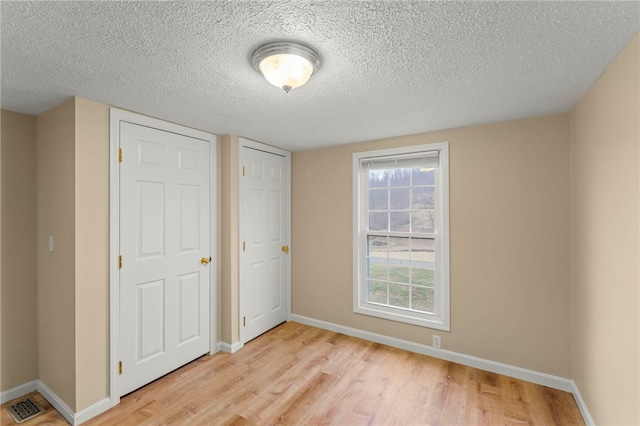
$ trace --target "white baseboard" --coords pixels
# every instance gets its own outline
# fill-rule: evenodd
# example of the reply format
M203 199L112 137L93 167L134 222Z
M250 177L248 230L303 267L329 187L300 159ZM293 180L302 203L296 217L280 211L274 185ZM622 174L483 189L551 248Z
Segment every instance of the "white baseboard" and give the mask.
M243 347L245 345L241 344L239 341L232 344L229 344L225 342L219 342L218 344L221 351L227 353L233 353L237 351Z
M24 384L2 392L0 392L0 404L4 404L6 402L20 397L24 395L28 394L37 390L37 384L38 380L34 380Z
M445 360L491 372L523 380L537 384L572 393L587 426L595 425L591 417L574 381L569 379L534 371L477 357L442 349L435 349L430 346L391 337L353 328L295 314L291 314L291 320L300 323L332 331L413 352Z
M86 408L75 414L74 419L73 425L75 426L85 422L103 413L111 408L111 401L109 397L103 399Z
M586 426L595 426L595 423L588 410L585 401L584 401L580 392L575 382L572 379L572 392L577 405L580 411Z
M42 381L38 380L38 390L47 401L72 425L75 426L75 413L69 408L67 404L63 401L45 384Z

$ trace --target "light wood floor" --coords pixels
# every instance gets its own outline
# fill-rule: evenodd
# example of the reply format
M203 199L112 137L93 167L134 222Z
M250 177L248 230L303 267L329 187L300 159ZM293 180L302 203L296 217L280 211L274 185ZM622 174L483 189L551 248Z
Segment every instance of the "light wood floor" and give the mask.
M213 356L205 356L121 399L119 405L86 423L90 425L161 425L165 424L198 425L270 425L274 424L307 425L327 424L342 425L520 425L561 425L584 424L571 394L538 385L292 322L282 325L248 343L244 348L234 354L219 353ZM48 412L22 424L30 426L45 424L66 424L65 420L37 393ZM13 424L4 404L2 412L2 425Z

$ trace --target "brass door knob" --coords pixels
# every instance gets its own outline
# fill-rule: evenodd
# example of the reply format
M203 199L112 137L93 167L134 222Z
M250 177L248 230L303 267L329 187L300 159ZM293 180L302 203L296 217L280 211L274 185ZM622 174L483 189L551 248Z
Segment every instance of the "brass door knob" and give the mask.
M203 257L200 262L201 262L202 265L208 265L210 263L211 259L212 258L205 258Z
M287 245L283 245L281 250L283 251L281 252L288 253L289 249L289 246Z

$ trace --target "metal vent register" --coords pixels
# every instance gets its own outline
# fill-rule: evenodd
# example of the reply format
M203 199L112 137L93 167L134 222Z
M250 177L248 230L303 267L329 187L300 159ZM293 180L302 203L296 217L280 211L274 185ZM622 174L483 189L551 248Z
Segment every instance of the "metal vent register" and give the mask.
M7 409L13 418L17 423L23 422L40 414L46 410L32 397L29 398L12 405L7 408Z

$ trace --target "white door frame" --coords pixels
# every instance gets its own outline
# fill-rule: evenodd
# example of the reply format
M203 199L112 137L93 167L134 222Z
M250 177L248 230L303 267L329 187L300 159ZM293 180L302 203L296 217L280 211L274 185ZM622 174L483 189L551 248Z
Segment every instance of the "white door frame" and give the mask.
M238 162L239 181L238 190L239 194L238 209L238 241L241 242L242 228L242 187L243 147L254 149L268 153L282 156L286 158L286 163L287 173L286 177L285 214L285 235L290 249L287 267L286 292L286 321L291 321L291 255L292 251L291 238L291 152L275 147L243 138L239 138L239 149ZM238 276L238 323L240 348L244 346L245 342L243 335L241 303L240 296L241 276L242 272L240 266L241 262L238 262L239 267ZM242 255L242 244L238 243L238 260Z
M109 389L111 407L120 403L120 396L117 390L120 337L119 328L119 289L120 285L118 261L120 250L119 234L120 228L119 214L120 210L120 190L119 159L120 137L119 126L121 121L183 135L210 142L210 252L213 260L210 264L210 355L218 351L217 338L217 233L217 157L217 136L212 134L115 108L110 108L110 150L109 227L109 311L110 315L109 324L110 328L109 337ZM124 161L133 157L124 152Z

